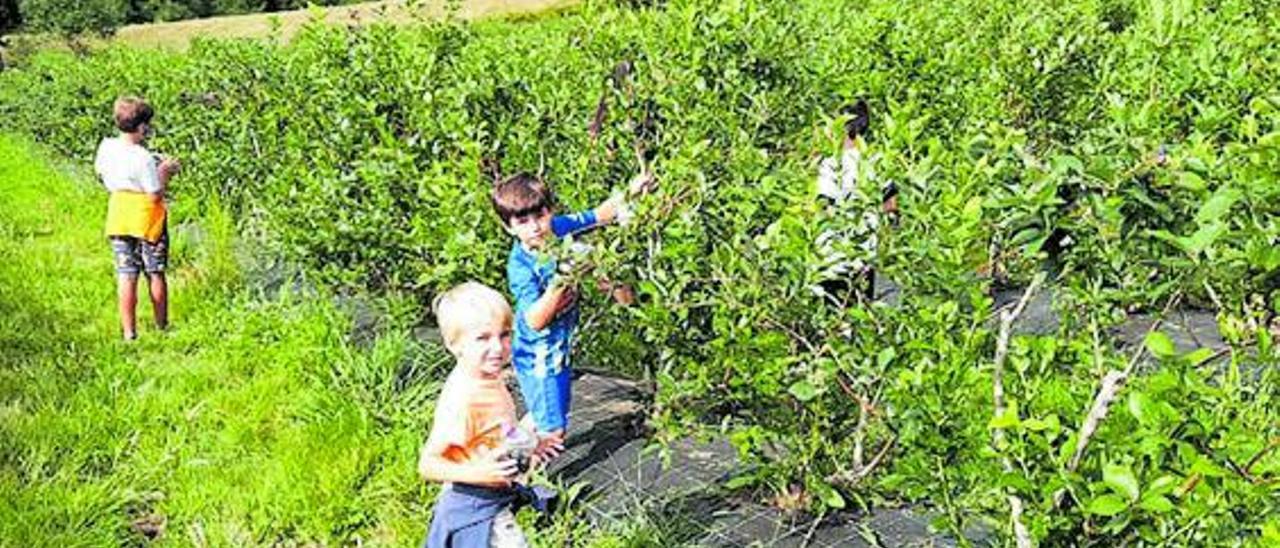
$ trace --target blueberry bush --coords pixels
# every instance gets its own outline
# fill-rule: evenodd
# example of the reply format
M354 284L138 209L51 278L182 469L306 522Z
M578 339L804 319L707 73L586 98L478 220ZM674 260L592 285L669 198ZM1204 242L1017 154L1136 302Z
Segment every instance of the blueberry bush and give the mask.
M589 283L580 361L647 379L655 388L651 419L659 441L691 435L727 436L752 466L733 486L820 512L925 500L939 509L940 525L958 532L977 522L1016 542L1023 526L1032 540L1049 544L1271 544L1279 539L1280 454L1275 350L1280 296L1280 11L1274 2L1220 0L953 1L832 3L814 0L673 0L640 5L595 3L536 21L437 22L407 29L311 26L291 42L206 41L181 54L112 47L83 59L50 52L0 74L0 125L84 159L110 130L107 107L118 93L144 94L159 110L156 148L187 160L175 200L229 207L242 234L305 269L316 283L342 291L406 294L425 304L440 289L469 278L502 287L508 240L487 202L494 177L529 170L551 181L565 209L589 207L645 168L658 175L661 189L639 201L634 222L592 235L596 268L638 289L638 305L611 308ZM871 104L870 146L882 156L878 172L901 187L901 222L882 231L871 262L902 289L897 302L829 304L815 292L822 261L814 242L823 228L854 222L825 212L812 187L818 159L839 151L844 106L860 98ZM1180 352L1157 325L1136 348L1118 345L1114 333L1127 317L1189 307L1214 312L1228 349ZM1050 332L1000 337L996 290L1021 287L1045 275L1061 320ZM1111 404L1091 432L1086 418L1099 398ZM992 400L998 371L1003 400ZM1011 519L1013 498L1026 506Z

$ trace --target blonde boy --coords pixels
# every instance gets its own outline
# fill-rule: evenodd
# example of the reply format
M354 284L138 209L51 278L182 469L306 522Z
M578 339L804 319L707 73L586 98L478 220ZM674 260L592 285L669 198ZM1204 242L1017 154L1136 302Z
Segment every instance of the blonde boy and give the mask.
M502 378L511 360L512 310L504 297L492 288L470 281L447 291L436 299L435 312L445 344L457 360L443 387L436 406L432 428L420 455L419 472L424 479L446 484L438 497L425 547L525 547L526 540L514 518L513 507L520 494L513 486L518 477L524 455L513 454L512 447L522 440L536 440L535 435L519 424L513 400ZM554 458L563 448L557 439L543 439L530 444L533 465Z

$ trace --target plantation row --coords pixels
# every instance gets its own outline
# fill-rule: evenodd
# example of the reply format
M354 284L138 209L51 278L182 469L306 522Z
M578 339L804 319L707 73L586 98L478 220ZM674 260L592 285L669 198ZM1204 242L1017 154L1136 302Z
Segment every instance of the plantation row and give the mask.
M291 43L203 42L184 55L115 48L82 58L46 53L0 75L0 128L31 134L75 158L87 158L110 129L107 108L120 93L140 93L158 107L156 149L183 158L187 172L174 186L175 199L234 211L242 236L305 267L316 280L340 290L408 293L427 303L436 291L468 278L500 286L508 240L487 203L494 176L525 170L545 175L569 209L596 203L647 163L662 181L661 191L641 202L637 223L596 237L595 261L639 289L640 304L631 308L590 307L581 347L584 362L654 379L658 390L652 416L661 440L698 432L727 436L756 467L737 484L800 497L816 510L929 499L956 532L976 518L1011 536L1007 493L1021 498L1031 536L1046 542L1261 542L1280 532L1274 492L1280 459L1266 444L1279 433L1270 328L1280 296L1280 36L1280 9L1270 2L1112 1L992 3L872 0L837 7L818 0L673 1L642 10L592 4L566 16L531 22L440 23L410 30L311 27ZM884 157L877 171L902 187L902 222L883 234L875 265L904 289L900 304L831 308L813 294L821 262L813 242L821 229L853 221L825 218L812 192L817 159L839 150L840 108L861 96L871 105L871 147ZM1173 302L1216 310L1232 351L1227 366L1201 367L1205 355L1177 356L1157 333L1148 345L1160 364L1132 378L1074 465L1079 426L1105 371L1126 369L1132 351L1117 349L1107 333L1131 311L1159 312ZM1014 338L1005 369L1006 412L992 419L993 287L1023 285L1047 268L1065 319L1052 336Z

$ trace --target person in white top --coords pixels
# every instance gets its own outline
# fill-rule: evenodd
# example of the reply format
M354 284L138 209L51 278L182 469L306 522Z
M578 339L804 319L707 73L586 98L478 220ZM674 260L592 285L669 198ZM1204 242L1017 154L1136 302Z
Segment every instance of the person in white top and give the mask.
M153 109L144 100L134 97L121 97L113 105L114 121L120 135L103 139L98 148L94 164L95 170L111 196L107 221L107 233L115 258L118 300L123 335L126 340L136 339L136 321L137 283L140 272L146 272L156 325L161 331L168 327L168 295L165 273L168 246L167 215L163 199L169 179L181 168L177 160L152 154L143 145L152 132Z
M868 154L866 140L869 127L869 110L865 101L860 100L844 113L851 118L844 124L845 133L840 158L826 157L820 162L817 183L817 194L826 202L826 227L819 235L816 243L822 260L819 282L814 291L838 306L845 306L857 300L870 300L874 295L874 270L869 260L876 252L878 243L876 234L880 227L882 213L895 218L898 210L896 185L888 180L880 187L880 208L868 207L871 200L862 189L878 180L874 166L880 158L880 154Z

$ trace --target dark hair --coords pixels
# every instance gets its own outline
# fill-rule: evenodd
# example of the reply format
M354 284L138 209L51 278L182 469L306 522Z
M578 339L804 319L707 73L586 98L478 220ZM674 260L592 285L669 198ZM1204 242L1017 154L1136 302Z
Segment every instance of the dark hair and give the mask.
M113 106L115 125L121 131L128 133L133 133L143 124L149 124L154 114L152 107L143 99L132 96L122 96L116 100Z
M545 209L551 209L554 203L554 195L549 186L542 180L526 172L522 172L505 179L494 186L491 195L491 200L496 211L504 224L509 226L512 218L539 213Z
M869 132L869 109L865 100L859 99L854 105L847 105L841 109L841 113L850 117L844 124L844 128L847 136L851 139L861 136L866 138Z

